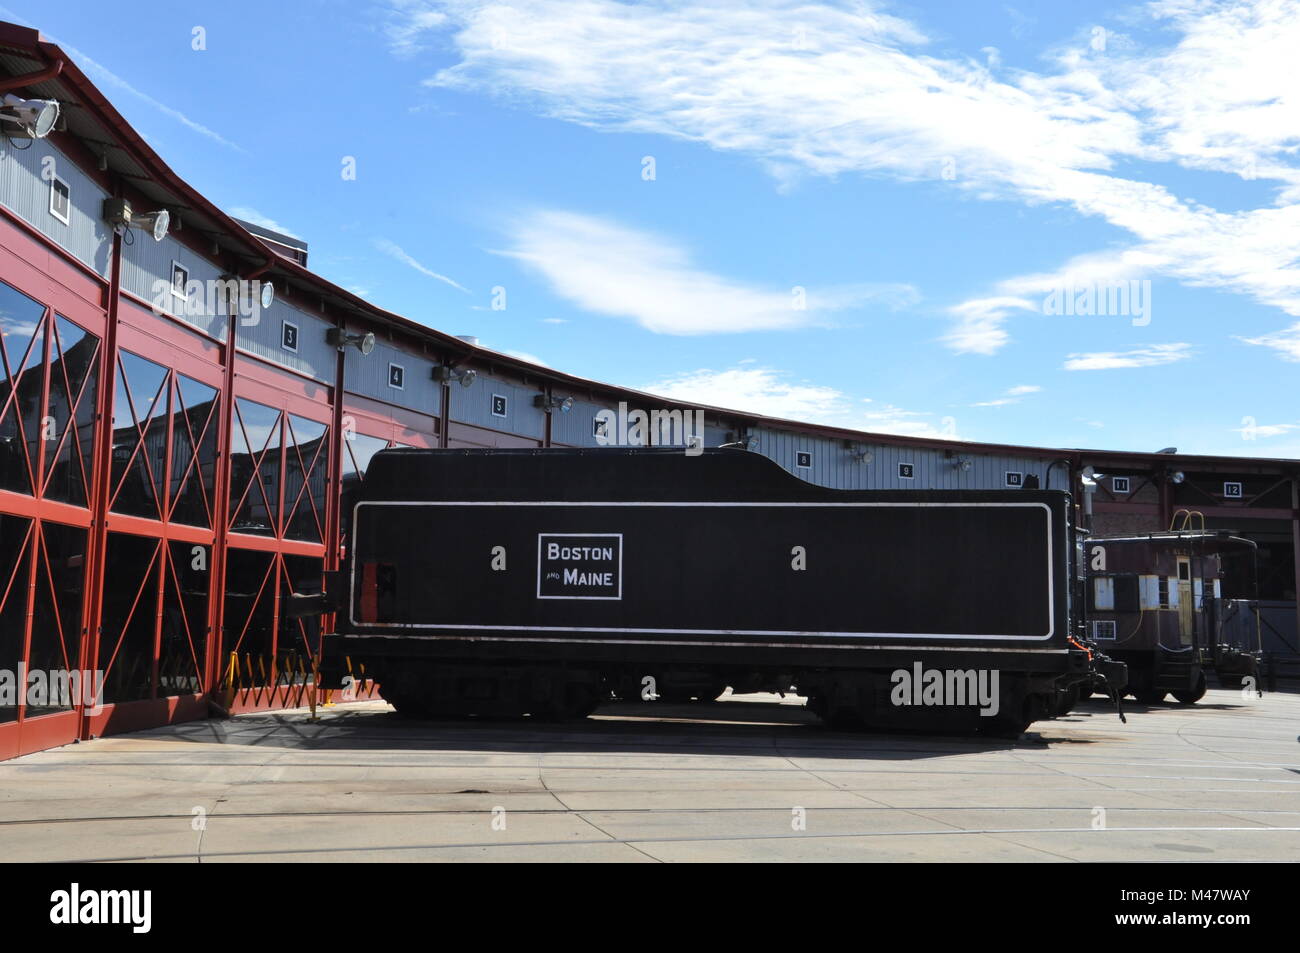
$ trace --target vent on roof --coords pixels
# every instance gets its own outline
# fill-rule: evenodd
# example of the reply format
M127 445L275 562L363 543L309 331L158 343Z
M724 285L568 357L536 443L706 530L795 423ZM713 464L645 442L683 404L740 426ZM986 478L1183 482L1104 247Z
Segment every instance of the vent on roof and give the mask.
M277 232L241 219L233 219L255 236L272 250L283 257L290 259L305 267L308 259L308 244L304 240L282 233Z

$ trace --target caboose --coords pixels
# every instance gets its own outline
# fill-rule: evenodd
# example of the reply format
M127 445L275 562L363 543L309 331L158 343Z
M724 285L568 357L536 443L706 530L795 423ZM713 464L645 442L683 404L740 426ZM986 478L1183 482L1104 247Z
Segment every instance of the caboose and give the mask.
M1141 535L1093 536L1086 542L1086 605L1089 633L1109 656L1128 665L1129 675L1128 691L1144 704L1157 704L1170 694L1180 703L1193 704L1202 698L1207 688L1206 670L1215 672L1224 685L1241 686L1243 677L1258 680L1259 635L1256 623L1250 645L1229 644L1221 638L1224 616L1233 606L1222 596L1229 563L1253 565L1254 543L1225 531L1182 530Z

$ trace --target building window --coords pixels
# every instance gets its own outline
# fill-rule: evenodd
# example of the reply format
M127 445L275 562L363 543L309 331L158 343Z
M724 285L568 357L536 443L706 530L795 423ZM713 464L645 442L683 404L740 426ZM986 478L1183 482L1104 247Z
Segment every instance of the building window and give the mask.
M807 451L797 451L795 458L795 464L797 468L802 468L807 469L812 467L813 459L812 453Z
M183 300L188 300L187 290L189 279L189 270L174 259L171 263L171 292L174 297Z
M1115 621L1111 620L1097 620L1093 622L1093 638L1099 640L1109 640L1114 641L1117 637L1117 625Z
M1165 609L1169 608L1169 588L1167 576L1160 576L1158 579L1158 604L1160 608Z
M299 329L297 325L286 320L282 322L282 336L281 343L282 349L295 353L298 353L298 339Z
M58 176L51 177L50 186L49 212L52 216L66 225L70 224L70 186Z
M911 463L898 463L898 478L902 480L910 480L914 478L914 465Z
M608 422L606 418L596 417L593 420L593 437L608 437Z
M392 388L399 390L404 390L404 366L393 363L390 363L388 367L388 385Z
M503 418L507 416L508 401L506 395L495 394L491 394L491 412L492 416Z
M1231 499L1241 499L1243 496L1243 484L1240 482L1225 482L1223 485L1223 497Z
M1131 492L1130 487L1130 478L1117 476L1112 478L1112 491L1116 494L1127 494Z
M1018 471L1006 471L1004 475L1004 485L1009 488L1018 488L1022 487L1024 482L1023 473Z

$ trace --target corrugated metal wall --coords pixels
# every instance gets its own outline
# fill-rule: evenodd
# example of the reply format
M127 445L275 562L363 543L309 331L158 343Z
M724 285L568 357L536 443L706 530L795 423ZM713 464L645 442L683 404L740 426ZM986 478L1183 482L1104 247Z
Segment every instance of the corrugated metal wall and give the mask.
M103 277L108 277L111 229L102 221L102 207L106 193L71 161L46 140L31 140L30 148L16 149L10 141L0 138L0 202ZM71 207L67 225L50 213L51 182L41 176L47 158L53 158L52 171L68 185Z
M333 383L337 351L325 339L330 323L276 297L269 310L261 313L256 324L239 323L236 342L238 348L277 364L288 367L326 383ZM296 328L296 352L283 347L286 321Z
M769 457L802 479L827 487L847 489L992 489L1016 488L1007 484L1007 472L1038 475L1041 488L1067 489L1068 479L1066 467L1054 467L1048 482L1046 462L1030 458L986 454L955 450L950 458L944 450L906 447L871 443L868 439L849 447L844 441L766 428L757 428L749 432L758 438L757 452ZM797 455L802 452L811 455L810 468L797 467ZM865 448L872 455L869 463L862 462L853 455L858 448ZM911 464L912 479L900 477L900 464ZM968 470L961 469L964 461L971 463Z
M224 340L226 335L226 316L215 312L215 284L222 274L219 268L169 236L158 242L136 228L129 232L131 244L124 242L121 279L123 289L153 305L161 304L166 312L218 339ZM187 269L190 282L201 282L205 299L189 305L181 298L170 293L173 260Z
M552 443L583 447L594 447L599 445L594 436L594 422L599 411L608 408L613 409L614 405L594 403L589 401L576 399L569 413L557 412L553 414L552 429ZM557 396L565 396L557 392Z
M432 379L433 368L437 362L402 350L385 341L377 341L373 352L366 357L350 346L345 352L345 389L350 392L435 415L441 413L441 385ZM403 367L403 389L398 389L389 385L390 363Z
M474 383L467 389L453 383L449 417L456 421L534 438L541 438L544 434L546 412L534 405L534 397L543 391L537 386L524 386L488 376L480 372ZM502 417L494 414L493 396L506 397L506 415ZM557 413L556 417L565 416Z

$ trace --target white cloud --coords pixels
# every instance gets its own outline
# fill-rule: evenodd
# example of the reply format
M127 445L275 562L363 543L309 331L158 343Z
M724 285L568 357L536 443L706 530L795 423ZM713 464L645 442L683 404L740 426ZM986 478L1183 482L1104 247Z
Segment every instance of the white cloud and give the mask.
M1261 425L1248 423L1239 428L1232 428L1232 432L1238 433L1248 440L1273 437L1294 431L1300 430L1300 424L1292 423Z
M1300 321L1286 328L1273 333L1255 337L1238 337L1237 339L1247 344L1266 347L1275 350L1284 361L1300 362Z
M385 24L385 31L393 52L400 56L409 56L423 50L422 36L444 25L447 21L447 15L418 0L389 0L392 10Z
M500 353L543 367L549 367L550 365L539 357L528 352L510 349L504 349Z
M1137 14L1143 25L1161 28L1160 45L1141 47L1111 34L1104 50L1092 50L1087 37L1056 50L1044 71L1010 70L971 58L927 52L923 31L873 4L813 5L794 0L726 4L622 3L615 0L454 0L405 6L408 26L419 34L418 14L437 11L459 59L426 80L432 86L480 92L530 106L543 115L604 130L662 135L754 156L787 185L802 172L826 176L852 172L944 181L975 196L1064 205L1128 232L1133 244L1117 258L1131 257L1146 269L1198 286L1223 288L1300 316L1300 205L1300 168L1296 165L1300 103L1294 87L1294 50L1300 47L1300 4L1275 0L1215 3L1210 0L1154 0ZM1279 204L1227 213L1180 197L1162 185L1116 174L1130 160L1173 164L1269 182ZM1007 344L1006 318L1034 306L1011 278L1007 287L952 308L955 324L944 342L958 352L992 354Z
M723 370L702 369L673 376L648 385L641 389L684 403L705 405L776 417L873 432L958 439L952 418L944 418L936 424L932 413L906 410L887 403L861 412L847 395L832 387L801 380L791 381L775 369L755 365L747 360L732 368Z
M1169 344L1158 344L1122 352L1105 352L1075 353L1068 355L1064 365L1064 370L1095 370L1144 367L1165 365L1192 357L1191 345L1187 343L1171 343Z
M456 288L466 293L470 293L468 289L464 287L451 278L435 271L422 264L407 253L395 243L387 239L377 238L372 241L376 248L385 254L423 274Z
M228 209L228 214L234 217L272 231L294 238L302 237L254 208L246 206L240 206Z
M720 371L702 369L673 376L645 386L644 390L673 400L809 422L843 426L843 420L851 412L852 404L847 396L834 388L804 381L794 382L784 379L773 369L747 365Z
M907 285L865 285L825 289L763 288L706 271L693 263L687 251L666 237L625 227L601 218L556 210L539 210L521 218L510 227L509 248L498 251L544 276L554 292L590 312L633 320L655 333L687 335L785 329L827 324L832 313L873 299L890 308L916 300L916 292Z
M992 407L1003 406L1018 403L1021 397L1041 391L1042 387L1035 385L1018 385L1008 389L998 398L971 404L972 407Z
M919 437L956 440L962 439L957 432L955 418L946 416L934 422L935 414L928 412L908 411L890 404L884 404L878 409L865 412L862 422L854 422L851 426L874 432Z

